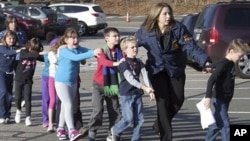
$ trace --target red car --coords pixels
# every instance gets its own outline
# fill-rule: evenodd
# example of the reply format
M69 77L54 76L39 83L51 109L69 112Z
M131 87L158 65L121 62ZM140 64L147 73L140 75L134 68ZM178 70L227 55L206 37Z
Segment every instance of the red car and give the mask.
M43 37L45 33L44 27L42 26L41 21L25 15L19 13L15 13L8 11L2 11L0 12L6 15L12 15L16 17L18 23L18 27L22 29L26 34L28 39L32 38L33 37Z

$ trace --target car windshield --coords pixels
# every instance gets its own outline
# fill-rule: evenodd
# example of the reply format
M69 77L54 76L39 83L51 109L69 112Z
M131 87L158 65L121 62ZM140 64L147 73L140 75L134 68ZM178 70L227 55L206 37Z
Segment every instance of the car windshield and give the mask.
M203 11L197 20L195 28L196 27L200 27L198 28L203 27L212 27L213 19L214 19L213 17L215 14L216 10L215 8L217 7L207 7L207 9Z

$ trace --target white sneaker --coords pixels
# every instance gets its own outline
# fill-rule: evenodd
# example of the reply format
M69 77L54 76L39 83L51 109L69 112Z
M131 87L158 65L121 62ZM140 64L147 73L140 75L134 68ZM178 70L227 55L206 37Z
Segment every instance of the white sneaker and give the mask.
M5 124L11 123L10 122L10 118L6 118L5 120Z
M29 115L27 118L26 116L25 122L26 126L31 126L32 124L30 117Z
M21 107L24 107L25 105L25 100L22 100L21 105Z
M0 118L0 122L1 124L5 123L5 119L4 118Z
M18 110L17 109L15 117L15 121L16 123L20 123L21 121L21 112L22 111Z

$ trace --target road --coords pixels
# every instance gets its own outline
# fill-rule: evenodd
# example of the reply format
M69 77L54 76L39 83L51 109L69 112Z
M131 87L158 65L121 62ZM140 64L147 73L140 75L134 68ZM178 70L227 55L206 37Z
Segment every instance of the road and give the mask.
M205 74L198 72L191 68L187 67L186 72L187 78L185 88L185 101L181 109L173 121L173 131L174 141L203 141L207 130L202 130L200 122L199 112L195 106L197 102L199 102L205 94L206 84L208 78L210 74ZM15 106L13 102L11 123L7 125L0 125L0 141L54 141L58 139L54 133L50 134L46 132L46 129L41 126L42 117L41 112L41 71L43 67L43 63L39 62L34 77L34 81L32 99L32 114L31 118L34 126L29 127L25 127L23 116L21 124L15 124L14 120L15 110ZM244 79L236 78L235 95L230 105L229 114L232 124L239 124L250 125L250 101L249 92L250 80ZM80 75L83 81L80 88L81 98L81 109L83 113L83 121L86 126L87 124L92 110L91 107L91 86L93 73L96 67L96 61L94 58L88 60L86 65L82 66ZM155 102L148 101L150 97L144 96L145 120L142 130L142 137L144 141L158 141L157 136L151 128L152 124L156 117L156 109ZM131 23L127 23L121 19L119 20L108 19L109 26L117 27L120 31L122 36L126 36L131 34L138 28L141 23L140 20L131 19ZM81 37L80 45L92 48L102 47L105 42L100 31L96 36L91 36ZM102 127L98 132L97 141L104 141L106 136L107 122L107 114L105 110L104 119L104 123ZM132 131L131 128L123 134L123 141L129 141ZM144 49L140 48L138 57L145 61L146 58L146 53ZM47 45L44 49L49 49ZM84 141L88 139L81 139Z

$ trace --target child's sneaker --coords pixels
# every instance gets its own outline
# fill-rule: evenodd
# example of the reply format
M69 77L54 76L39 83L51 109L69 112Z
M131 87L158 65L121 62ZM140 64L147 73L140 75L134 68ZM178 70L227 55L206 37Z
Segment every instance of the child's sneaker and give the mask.
M78 131L74 129L70 131L70 137L69 135L70 141L74 141L80 138L81 136L82 138L82 134Z
M115 135L114 132L114 130L112 126L111 131L112 141L121 141L120 137Z
M20 123L21 121L21 112L22 111L18 110L17 109L15 117L15 121L16 123Z
M68 139L66 130L62 128L58 128L57 131L57 136L59 139L60 140L67 140Z
M112 141L112 135L110 134L109 133L106 139L106 141Z
M29 115L27 118L26 116L25 122L26 126L31 126L32 124L30 117Z
M10 118L6 118L5 120L5 124L9 124L10 122Z
M44 123L41 125L45 128L47 128L49 124L48 123Z

